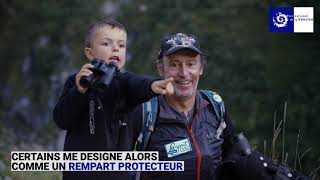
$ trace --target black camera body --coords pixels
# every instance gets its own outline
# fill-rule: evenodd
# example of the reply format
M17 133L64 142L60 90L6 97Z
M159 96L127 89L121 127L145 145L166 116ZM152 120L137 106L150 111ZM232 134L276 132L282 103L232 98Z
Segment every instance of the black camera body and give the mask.
M104 60L94 59L89 63L94 67L89 69L94 73L92 75L86 76L81 77L80 81L79 82L82 87L87 88L93 84L98 85L98 87L109 87L116 74L118 71L118 67L116 63L112 62L107 63ZM94 83L92 82L96 79L97 79Z

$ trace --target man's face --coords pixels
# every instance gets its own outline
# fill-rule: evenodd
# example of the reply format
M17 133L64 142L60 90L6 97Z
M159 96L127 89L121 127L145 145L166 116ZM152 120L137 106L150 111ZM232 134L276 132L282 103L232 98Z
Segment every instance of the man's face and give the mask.
M126 51L127 35L125 31L115 27L113 29L111 26L107 25L106 26L99 28L94 32L93 32L91 40L91 46L85 48L85 53L88 58L88 59L93 60L93 58L104 60L108 62L113 62L117 64L118 68L122 68L124 66L125 62Z
M158 66L159 74L164 78L174 77L173 87L174 85L174 95L180 97L188 97L194 95L197 89L198 81L199 83L199 78L203 71L203 64L202 66L200 55L190 50L183 49L176 52L168 56L164 56L161 63L160 61Z

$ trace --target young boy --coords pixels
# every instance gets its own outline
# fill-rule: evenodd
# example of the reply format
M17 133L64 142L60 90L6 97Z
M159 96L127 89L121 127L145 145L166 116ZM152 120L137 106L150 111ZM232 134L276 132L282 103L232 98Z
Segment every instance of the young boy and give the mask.
M160 80L156 81L155 78L140 76L127 72L119 72L108 87L101 91L79 85L80 79L93 73L90 69L94 67L90 63L83 65L77 74L69 77L66 82L61 96L54 109L54 120L59 127L67 131L64 147L64 151L93 151L132 150L133 141L135 141L132 130L132 122L126 121L127 112L137 105L145 101L158 94L164 94L173 93L173 88L171 83L172 79ZM125 63L127 36L125 29L121 24L115 21L107 21L105 20L97 23L90 27L86 36L84 52L86 56L90 61L94 59L101 59L108 63L113 62L121 69ZM129 179L129 172L63 172L63 180L78 179Z

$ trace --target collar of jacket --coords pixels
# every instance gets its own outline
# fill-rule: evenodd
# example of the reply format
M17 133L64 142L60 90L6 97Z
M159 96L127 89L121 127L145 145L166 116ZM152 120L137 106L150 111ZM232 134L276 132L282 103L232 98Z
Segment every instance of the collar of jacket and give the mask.
M159 96L159 113L158 117L164 119L176 120L174 121L183 123L185 122L184 120L186 116L185 115L183 112L179 112L177 111L168 104L166 98L163 96ZM196 99L194 107L194 113L192 114L195 114L200 108L209 104L209 102L202 97L198 91L196 93ZM191 118L190 121L192 120Z

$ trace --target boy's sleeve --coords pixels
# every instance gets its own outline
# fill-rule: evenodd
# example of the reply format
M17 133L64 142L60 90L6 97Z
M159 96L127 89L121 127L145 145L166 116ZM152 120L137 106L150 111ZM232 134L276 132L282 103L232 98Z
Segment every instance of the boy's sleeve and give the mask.
M122 73L122 79L123 77L126 83L124 87L126 88L124 92L125 92L127 101L129 106L134 107L148 100L157 95L152 91L151 86L151 85L153 81L160 80L160 78L158 78L150 76L137 75L133 73L129 72L124 72L126 73Z
M67 80L65 84L61 95L54 109L53 116L55 122L59 128L66 130L70 129L73 126L78 123L76 121L81 118L81 112L84 112L85 109L88 101L87 94L83 94L79 92L76 88L75 81L75 75L71 75Z
M132 139L133 145L134 146L142 129L142 123L143 119L142 114L142 106L141 104L137 106L130 112L129 117L129 123L131 126L133 131L132 134L133 134ZM132 147L132 148L133 149L135 147Z

